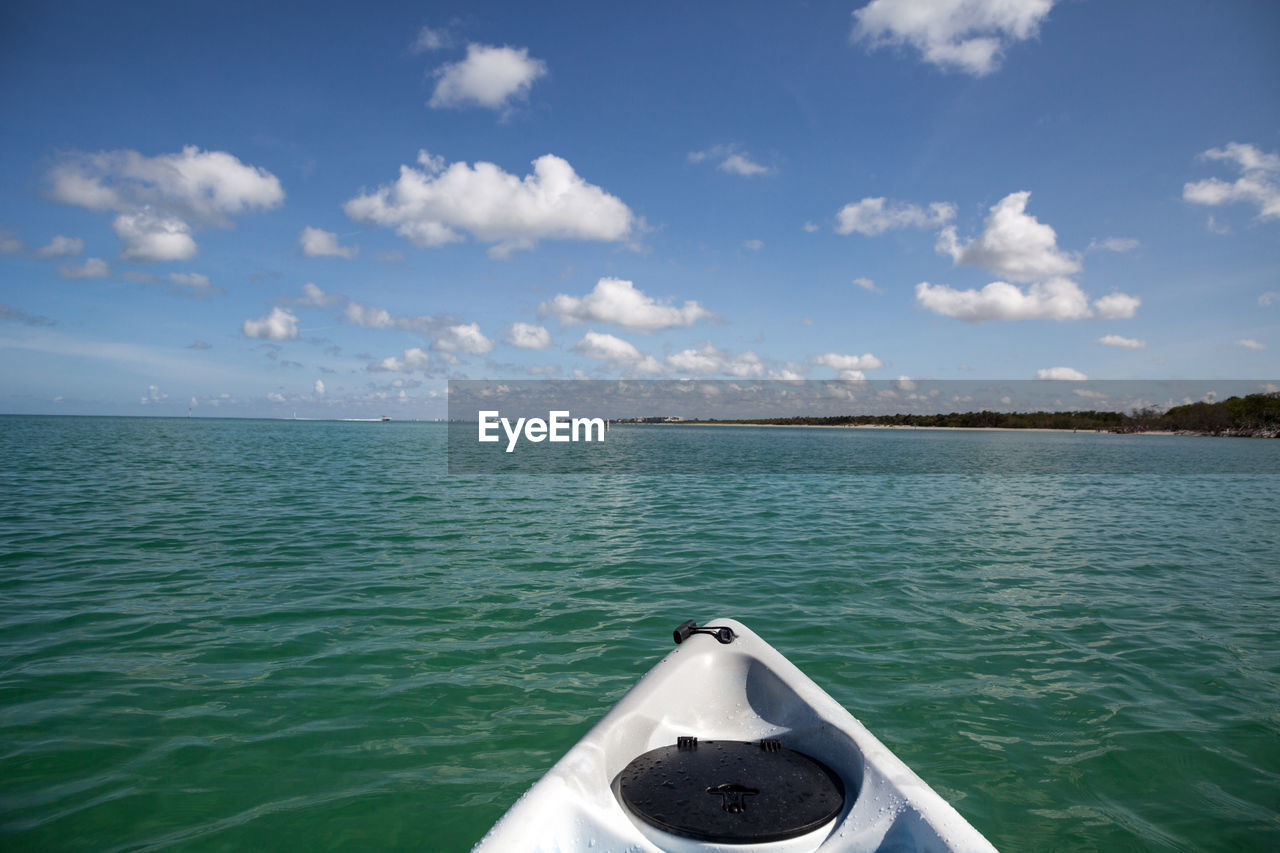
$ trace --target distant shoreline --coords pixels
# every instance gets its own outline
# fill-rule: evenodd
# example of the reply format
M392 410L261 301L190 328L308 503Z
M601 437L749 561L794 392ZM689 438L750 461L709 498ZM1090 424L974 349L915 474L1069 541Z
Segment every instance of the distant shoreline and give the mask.
M678 427L682 426L770 428L779 429L847 429L915 431L946 431L1036 433L1069 433L1111 435L1130 435L1168 437L1280 437L1272 432L1261 431L1257 434L1244 434L1162 430L1137 430L1129 432L1101 429L1030 427L971 427L886 424L803 424L760 423L745 421L712 421L689 420L664 422L611 421L612 426L627 427Z
M1098 433L1130 435L1176 435L1280 438L1280 392L1234 397L1222 401L1189 403L1162 411L1148 407L1127 412L1098 410L1011 412L989 410L926 414L899 413L888 415L799 415L780 417L682 420L674 415L616 420L619 425L679 425L787 426L836 428L1019 431Z

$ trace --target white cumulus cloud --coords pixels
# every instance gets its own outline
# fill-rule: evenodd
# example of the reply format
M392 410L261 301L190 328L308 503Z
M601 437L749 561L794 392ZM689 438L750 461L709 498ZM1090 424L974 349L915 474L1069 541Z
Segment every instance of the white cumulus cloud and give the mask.
M1247 338L1243 338L1236 341L1237 345L1250 351L1258 352L1266 349L1265 344L1255 340Z
M1031 193L1023 191L1009 194L991 208L980 236L964 244L959 241L954 226L947 227L940 233L936 247L939 252L950 255L955 264L983 267L1014 281L1027 282L1075 273L1081 268L1078 259L1058 249L1055 230L1025 212Z
M643 353L631 343L615 336L589 330L573 348L574 351L588 358L609 362L614 367L637 373L657 374L663 372L663 365L650 355Z
M971 322L1036 319L1073 320L1096 316L1109 319L1133 317L1142 300L1122 293L1111 293L1092 302L1076 282L1066 277L1082 269L1078 255L1059 250L1055 229L1025 212L1031 193L1024 191L1009 194L991 208L981 235L965 243L959 240L954 225L940 231L936 251L950 256L955 264L987 268L1011 280L991 282L981 289L956 289L944 284L919 283L916 287L917 303L931 311ZM1009 282L1030 283L1025 289Z
M980 290L974 289L958 290L944 284L935 285L925 282L918 283L915 291L918 304L932 312L971 322L983 322L994 320L1054 319L1059 320L1080 319L1091 316L1088 298L1078 285L1068 279L1058 278L1043 282L1034 283L1025 291L1010 283L999 281L990 283Z
M1208 150L1199 155L1203 159L1233 163L1240 172L1240 177L1231 183L1215 178L1185 183L1182 197L1189 202L1212 206L1230 203L1247 203L1257 207L1259 220L1267 220L1280 217L1280 154L1263 152L1253 145L1233 142L1222 148Z
M874 0L854 12L853 40L867 42L873 48L888 45L909 45L919 51L925 61L947 70L956 70L979 76L990 73L999 67L1004 51L1009 45L1035 37L1041 24L1052 8L1054 0Z
M304 228L299 237L299 243L304 256L309 257L321 257L330 256L350 259L355 257L359 250L358 246L345 247L340 245L336 233L308 226Z
M493 348L493 342L482 334L477 323L449 325L438 331L431 345L431 349L446 353L460 353L478 355L490 352Z
M748 350L735 355L708 343L700 347L687 349L668 356L665 361L667 372L685 376L725 375L740 378L750 378L761 377L764 373L764 366L761 359L754 351Z
M1088 378L1084 373L1069 367L1061 366L1036 370L1036 379L1044 380L1084 381Z
M434 72L437 82L428 106L435 108L449 108L477 106L493 109L507 109L512 101L525 99L534 82L547 74L547 66L543 61L530 57L527 48L499 47L472 43L468 45L466 58L460 61L443 65Z
M198 248L191 234L191 227L185 220L172 216L156 216L147 208L135 212L119 214L113 222L113 229L124 244L122 255L128 259L142 261L166 261L189 260L197 254Z
M325 394L326 388L323 380L317 379L314 384L314 394L317 396L322 396Z
M112 225L125 244L124 256L134 260L186 260L196 255L192 223L231 227L231 216L253 209L271 209L282 204L285 195L278 179L265 169L246 164L224 151L202 151L195 146L186 146L181 152L147 157L132 149L66 156L49 171L51 194L55 200L100 211L115 211L118 215Z
M836 232L845 235L855 232L869 236L875 236L890 230L912 227L928 228L941 226L953 219L956 212L955 205L944 202L934 202L926 209L910 203L890 200L883 197L868 197L854 203L846 204L837 214Z
M488 162L456 162L446 167L443 159L421 150L418 157L419 168L404 165L396 182L348 200L343 208L351 219L394 228L399 235L418 247L435 247L464 239L463 230L479 241L498 244L489 250L492 256L503 257L518 249L532 249L540 239L592 240L605 242L626 240L637 223L633 212L618 198L580 178L568 162L549 153L533 161L533 173L520 178Z
M539 306L539 314L556 316L563 325L583 324L594 322L611 323L643 332L652 332L666 328L691 326L699 320L711 319L714 315L695 301L686 301L681 307L659 303L636 288L632 282L609 277L598 279L595 289L582 297L559 294Z
M287 340L296 339L298 335L297 323L299 318L287 310L274 306L269 313L257 319L246 319L242 325L242 332L246 337L258 339L277 340Z
M882 368L884 364L879 358L870 353L866 353L862 355L854 355L831 352L812 358L814 364L830 367L836 371L841 379L854 380L865 380L865 370Z
M1141 303L1141 299L1121 293L1111 293L1092 302L1098 317L1106 319L1124 319L1133 317Z
M507 330L506 339L507 343L518 348L540 350L550 347L551 343L550 333L546 328L539 325L521 322L514 322Z

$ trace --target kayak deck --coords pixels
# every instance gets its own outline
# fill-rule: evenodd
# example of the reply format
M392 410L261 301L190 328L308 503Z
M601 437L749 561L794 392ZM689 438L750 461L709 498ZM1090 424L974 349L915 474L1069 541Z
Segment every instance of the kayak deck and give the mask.
M868 851L883 850L994 851L994 847L858 721L780 653L744 625L732 620L717 620L709 624L732 630L732 642L700 633L692 634L652 668L570 751L536 782L474 848L482 853L519 850L544 851L598 850L657 851ZM679 837L656 828L622 804L618 779L634 758L679 743L681 738L715 741L771 741L816 760L837 775L844 792L843 805L835 819L815 831L791 839L746 845ZM724 790L750 787L750 780L736 780ZM733 802L751 809L751 797Z

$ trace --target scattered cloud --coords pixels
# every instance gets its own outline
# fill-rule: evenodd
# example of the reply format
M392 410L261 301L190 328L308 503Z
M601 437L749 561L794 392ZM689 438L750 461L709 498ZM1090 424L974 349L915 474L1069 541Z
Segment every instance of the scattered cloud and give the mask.
M31 315L0 302L0 320L12 320L30 326L52 326L57 325L55 321L42 315Z
M100 278L108 277L110 273L109 266L106 261L98 258L88 258L83 264L76 266L68 264L61 265L57 268L58 276L70 280Z
M62 235L56 235L51 240L49 244L36 250L36 256L42 258L55 258L72 257L80 254L84 249L84 241L80 238L73 238Z
M1243 338L1236 341L1236 344L1242 348L1251 351L1258 352L1266 349L1265 344L1249 338Z
M1183 190L1183 199L1192 203L1214 206L1230 203L1243 203L1255 205L1258 210L1258 220L1280 219L1280 154L1264 152L1252 145L1232 142L1222 148L1208 150L1199 155L1201 159L1233 163L1242 175L1232 183L1215 178L1185 183Z
M119 277L125 280L146 284L168 284L171 293L201 300L218 295L223 295L226 291L222 288L212 284L208 276L197 273L170 273L163 277L149 272L134 270L129 270L122 273Z
M365 328L384 329L397 329L413 333L431 339L430 349L441 353L443 358L450 363L456 363L458 354L481 355L490 352L495 344L481 332L477 323L461 323L452 315L397 316L380 307L362 305L349 300L344 307L343 316L348 322ZM329 300L332 296L315 287L315 297L319 300Z
M287 305L318 307L327 307L342 303L347 299L342 294L327 292L310 281L302 285L302 297L281 297L278 301Z
M820 226L810 221L806 221L803 225L803 230L809 233L815 233L822 229Z
M186 348L198 350L208 350L212 348L210 344L202 340L197 339Z
M457 323L457 319L450 315L428 315L406 316L394 315L380 307L362 305L349 300L344 308L343 315L348 322L365 328L386 329L398 329L429 337L433 336L446 327Z
M392 372L409 373L426 370L430 363L430 355L421 348L413 347L403 351L402 357L388 357L379 362L370 363L366 368L371 372Z
M196 273L170 273L167 278L172 290L176 293L198 299L204 299L216 295L223 295L226 291L222 288L212 284L208 276Z
M1077 396L1085 398L1098 400L1107 398L1107 394L1096 390L1088 389L1074 389L1072 393Z
M194 258L198 252L198 247L191 235L192 229L184 220L169 216L163 217L154 215L146 209L138 212L120 214L113 222L113 229L124 244L122 258L138 261L179 261Z
M512 101L526 99L533 83L548 73L547 66L543 61L530 57L527 48L499 47L472 43L468 45L466 59L443 65L434 72L437 82L428 106L435 108L457 108L475 106L498 110L509 110Z
M1111 293L1092 302L1098 317L1106 319L1125 319L1133 317L1141 303L1139 298L1120 293Z
M452 46L452 40L447 30L442 28L438 29L424 26L419 32L410 48L413 53L420 53L443 49Z
M1009 194L991 208L980 236L962 244L953 225L941 230L935 249L951 257L954 264L984 267L1017 282L1030 284L1024 289L1007 281L995 281L980 289L958 290L947 285L922 282L916 286L917 303L931 311L971 322L1035 319L1073 320L1096 316L1109 319L1133 317L1142 300L1122 293L1113 293L1091 302L1080 286L1066 276L1081 270L1079 256L1059 250L1055 230L1025 212L1031 193L1024 191Z
M752 378L764 376L764 366L760 358L754 351L748 350L736 355L720 349L709 343L700 347L687 349L668 356L665 362L667 372L679 375L696 376L725 375L740 378Z
M890 200L883 197L867 197L855 203L846 204L837 214L836 232L845 235L855 232L868 236L877 236L887 231L911 227L926 228L938 227L952 220L956 212L955 205L944 202L933 202L926 209L912 203Z
M550 333L546 328L539 325L521 322L514 322L507 330L505 339L507 343L518 348L539 350L546 349L551 345Z
M878 288L877 288L873 280L865 277L854 278L851 283L856 286L870 292L877 293L883 292Z
M49 171L50 195L57 201L99 211L113 211L118 214L112 226L124 244L123 258L140 261L188 260L196 254L192 223L230 228L231 216L253 209L270 209L281 205L285 197L278 178L264 169L246 164L224 151L203 151L192 145L177 153L147 157L133 150L67 155Z
M1267 291L1259 296L1257 302L1260 307L1269 307L1274 304L1280 302L1280 292L1272 291Z
M1098 343L1106 346L1131 349L1140 349L1146 347L1146 341L1114 334L1110 334L1099 338Z
M924 281L916 285L916 301L923 307L935 313L977 323L995 320L1053 319L1058 320L1082 319L1091 316L1087 295L1073 282L1064 278L1057 278L1044 282L1034 283L1025 291L1010 283L999 281L990 283L980 290L972 289L958 290L944 284L934 285Z
M15 254L21 252L25 249L25 245L23 241L11 232L0 229L0 254Z
M883 368L884 364L880 359L870 353L866 353L860 356L831 352L812 358L813 364L829 367L837 371L839 378L850 380L865 380L864 370Z
M1009 194L991 208L980 236L964 244L959 241L954 225L943 229L939 236L936 247L937 251L951 256L955 265L976 266L985 268L1014 281L1029 282L1079 272L1080 264L1077 258L1058 249L1055 230L1025 212L1031 194L1028 190Z
M659 303L638 289L629 281L606 277L599 279L594 289L581 298L560 294L538 306L540 316L553 315L564 325L584 324L593 322L612 323L646 333L669 328L691 326L699 320L713 319L714 315L695 301L687 301L680 307Z
M709 342L674 353L661 360L640 350L629 342L615 336L589 330L572 349L580 355L609 363L610 368L632 375L666 375L689 378L715 376L725 376L739 378L760 378L766 374L765 365L758 354L750 350L735 354L718 348ZM781 374L776 371L769 375L773 378L801 378L799 374Z
M749 154L735 145L717 145L707 149L689 153L688 160L692 163L700 163L706 161L716 162L716 168L727 173L747 177L754 177L773 173L775 169L763 165L752 159Z
M1135 250L1141 245L1138 240L1131 238L1124 238L1113 237L1100 240L1092 240L1086 248L1086 252L1103 250L1118 253L1123 253Z
M336 233L312 227L305 227L299 237L299 242L303 255L307 257L340 257L350 259L354 258L359 252L359 246L344 247L339 245Z
M314 384L313 389L314 394L318 397L324 395L326 391L325 385L322 379L317 379Z
M477 323L457 324L446 326L437 332L431 344L431 349L451 355L458 353L480 355L490 352L493 348L493 342L482 334Z
M651 356L643 353L631 343L615 336L589 330L579 342L573 346L574 351L588 358L609 362L613 366L630 370L637 373L647 373L654 374L663 372L663 365Z
M255 320L247 318L242 325L242 332L246 337L258 339L277 340L287 340L296 339L298 335L297 325L298 319L295 315L288 311L279 307L273 307L269 313Z
M855 22L851 37L855 41L865 42L873 49L888 45L909 45L919 51L923 60L944 69L982 76L997 70L1007 47L1014 43L1033 38L1052 7L1055 0L874 0L853 13Z
M743 247L752 251L758 251L762 249L764 245L763 241L755 239L744 241Z
M148 393L140 398L140 403L145 405L162 401L168 398L168 394L160 391L157 385L153 384L148 386Z
M1070 367L1060 366L1037 370L1036 375L1036 379L1041 380L1050 380L1083 381L1089 378L1083 373Z
M567 161L548 153L533 162L534 172L521 179L491 163L479 162L472 166L460 161L446 167L443 159L420 150L417 161L422 168L402 166L397 181L346 201L344 211L354 220L395 228L397 233L417 247L436 247L463 240L463 230L482 242L498 244L489 249L490 256L505 257L516 250L533 248L540 239L594 240L608 242L626 240L637 225L636 217L620 199L581 179Z
M1206 228L1210 233L1221 236L1231 233L1230 227L1225 224L1218 223L1213 215L1208 215L1206 223Z

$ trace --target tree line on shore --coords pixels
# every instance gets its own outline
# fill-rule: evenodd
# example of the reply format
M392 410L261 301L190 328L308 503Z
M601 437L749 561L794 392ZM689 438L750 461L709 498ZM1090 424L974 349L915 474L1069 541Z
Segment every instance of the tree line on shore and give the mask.
M849 426L889 426L1077 430L1135 433L1155 431L1182 432L1199 434L1280 437L1280 393L1264 393L1230 398L1217 402L1199 402L1173 407L1163 412L1154 408L1137 409L1128 413L1107 411L1033 412L1006 412L984 411L960 413L873 415L807 416L754 419L714 419L703 422L772 425Z

